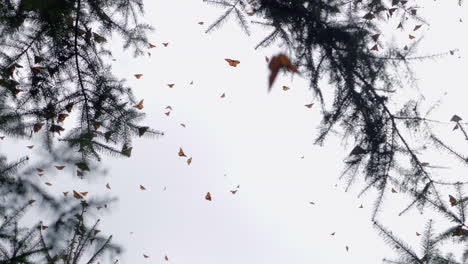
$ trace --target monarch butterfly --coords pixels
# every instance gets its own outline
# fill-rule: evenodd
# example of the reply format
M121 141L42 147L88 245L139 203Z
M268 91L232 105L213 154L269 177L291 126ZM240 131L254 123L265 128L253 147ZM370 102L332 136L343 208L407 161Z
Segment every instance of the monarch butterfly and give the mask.
M282 87L283 91L287 91L291 89L290 88L286 86L284 86Z
M175 84L167 84L169 88L173 88Z
M311 107L315 104L311 103L313 104L309 104L303 105L308 108L313 108Z
M138 79L139 79L144 75L142 74L134 74L134 76Z
M149 43L149 49L157 47L156 46L156 45Z
M186 156L182 148L180 148L178 154L180 157L186 157Z
M378 46L376 43L371 49L373 51L379 51Z
M36 123L35 125L34 123L33 130L35 133L36 133L41 130L42 126L43 128L44 123Z
M146 190L146 188L144 186L140 185L140 190Z
M239 60L235 60L226 58L225 61L227 61L229 65L233 67L237 67L237 66L240 62Z
M138 109L139 110L140 110L144 108L143 104L144 100L143 98L137 105L133 106L134 107Z
M457 203L457 201L453 196L449 195L449 201L451 205L451 206L455 206Z
M107 189L111 189L109 182L108 184L107 182L106 187Z
M166 48L169 44L170 43L162 43Z
M209 201L211 201L212 200L210 192L207 192L206 196L205 194L205 199Z
M187 159L187 164L190 165L192 161L192 157L191 157Z
M62 170L67 166L55 166L57 170Z
M286 68L290 71L298 73L297 67L291 63L290 59L285 55L284 54L280 54L276 56L275 56L270 60L269 67L270 71L269 82L269 90L271 90L271 86L272 86L280 69L282 68Z
M62 122L70 115L66 114L59 114L57 120L57 122Z
M65 109L68 110L66 111L70 113L71 112L74 105L73 101L72 103L67 104L65 107Z
M74 190L73 191L73 196L77 199L83 199L83 196Z
M31 149L35 146L33 145L29 145L31 146L25 146L29 149Z

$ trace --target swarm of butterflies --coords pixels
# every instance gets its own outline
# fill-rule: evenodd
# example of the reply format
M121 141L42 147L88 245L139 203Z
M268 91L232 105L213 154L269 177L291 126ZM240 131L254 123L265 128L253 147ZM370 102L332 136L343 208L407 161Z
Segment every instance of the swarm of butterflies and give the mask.
M268 65L269 73L268 80L268 91L272 91L271 90L279 73L282 71L300 75L298 67L293 64L291 60L287 55L281 53L269 58L265 56L265 60ZM79 191L74 190L62 192L66 198L70 194L74 199L83 200L88 195L88 191ZM381 34L379 33L371 36L374 43L370 50L377 52L382 49L382 45L378 43ZM359 146L355 146L349 154L349 157L363 155L367 153L365 149ZM458 200L450 194L448 200L452 207L468 201L468 197ZM181 146L177 154L180 158L186 158L187 165L191 165L193 158L188 156ZM242 63L238 60L230 58L225 58L228 67L237 67ZM449 120L456 123L454 130L461 128L460 120L462 120L459 116L455 115ZM58 115L57 122L61 124L70 114L62 113ZM38 133L42 128L45 123L36 123L33 128L33 132ZM144 109L144 99L142 99L133 107L139 110ZM376 18L375 14L369 13L363 16L363 19L369 21ZM59 132L64 130L61 126L55 125L51 127L51 132ZM212 202L214 198L211 193L207 192L204 196L204 200ZM468 230L462 228L453 235L463 235L468 234ZM398 8L392 8L387 10L387 16L391 17ZM167 106L164 115L169 116L173 110L172 106ZM141 137L150 127L140 127L139 134ZM241 185L237 185L230 193L234 196L239 190ZM44 175L44 168L36 168L39 177ZM62 165L55 165L55 169L59 171L64 170L66 166ZM71 103L64 108L70 113L73 107L73 103ZM414 26L413 32L418 30L424 25L420 24ZM157 44L148 43L148 49L156 48ZM143 74L137 73L133 75L137 79L141 79ZM175 83L168 83L167 88L175 88ZM148 189L144 186L139 184L139 190L144 191ZM106 183L104 188L111 190L111 183ZM411 41L417 37L409 33L408 37ZM282 86L282 90L286 92L291 88L287 86ZM41 222L40 227L43 230L49 228ZM76 174L83 177L83 172L78 169ZM162 42L163 47L169 47L169 42ZM303 105L310 109L314 104L312 103ZM107 208L107 203L102 206L98 206L96 209ZM395 188L391 188L391 193L399 193ZM430 167L429 163L423 161L422 166L426 166ZM27 145L27 149L33 149L35 145ZM401 22L397 28L403 30L403 25ZM53 183L45 182L46 186L53 186ZM148 254L143 254L144 259L150 258ZM227 94L223 93L219 98L225 98ZM169 262L169 257L165 255L164 260ZM127 147L126 151L131 152L132 147ZM204 25L204 21L199 21L198 25ZM187 124L181 123L179 125L185 128ZM30 200L29 204L35 203L35 200ZM349 247L347 245L344 250L349 251ZM336 232L333 232L329 235L335 236ZM255 13L251 12L247 14L251 16ZM3 140L5 137L1 135L0 139ZM364 208L362 204L357 208ZM420 236L420 233L416 232L416 236ZM315 205L314 201L308 203ZM452 56L454 51L449 51ZM407 45L403 49L408 50ZM151 56L149 51L147 55ZM414 15L416 11L413 9ZM193 84L192 80L189 84ZM99 127L99 124L94 125Z

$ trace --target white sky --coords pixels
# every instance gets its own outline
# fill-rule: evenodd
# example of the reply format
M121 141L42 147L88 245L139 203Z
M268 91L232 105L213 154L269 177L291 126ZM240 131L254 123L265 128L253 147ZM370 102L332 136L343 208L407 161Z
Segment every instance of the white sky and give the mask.
M321 117L319 107L305 108L314 100L305 80L299 77L279 76L271 93L267 93L267 65L264 58L283 51L278 47L254 51L255 46L267 33L253 26L254 34L249 39L232 20L210 35L203 32L223 11L199 1L146 1L146 20L156 28L150 39L157 47L151 50L152 57L133 58L130 52L121 53L121 44L112 44L115 56L114 69L117 76L127 79L136 96L145 100L146 124L165 132L165 136L155 139L135 139L131 159L106 158L102 165L109 170L107 174L89 181L71 182L72 169L67 168L56 176L47 175L39 180L55 183L49 190L56 194L73 189L90 192L90 197L106 194L120 199L106 211L97 211L102 220L101 231L114 235L114 241L125 248L119 263L163 263L166 253L170 262L179 264L290 263L380 263L382 258L391 256L391 250L372 227L370 220L373 194L357 200L360 183L346 194L338 179L344 158L353 146L342 147L340 139L331 137L323 148L312 144ZM468 22L466 7L458 7L456 0L424 3L420 13L431 22L430 30L425 26L414 35L426 37L421 44L422 54L437 53L459 48L461 58L450 56L415 64L419 90L426 95L426 109L446 92L442 106L433 112L432 118L447 121L454 112L468 118L465 100L466 47L468 43L465 24L457 22L460 17ZM380 220L413 246L421 239L415 235L416 231L422 233L426 218L413 211L402 217L395 216L408 202L399 194L387 195L386 208ZM5 144L16 148L11 153L25 154L31 151L12 139L5 139ZM441 127L440 136L451 135L454 142L463 142L460 134L451 134L451 125ZM191 165L177 155L180 146L193 161ZM241 60L236 68L227 66L225 58ZM169 117L163 113L169 104L174 109ZM208 190L213 197L211 203L203 198ZM230 193L239 183L241 187L235 196ZM435 164L439 156L432 156L427 160ZM132 76L137 73L144 74L139 81ZM282 91L283 84L290 87L289 91ZM174 89L168 88L167 83L175 83ZM112 190L105 189L105 183L110 183ZM146 191L139 190L140 184L146 187ZM169 42L168 47L163 47L162 42ZM151 257L144 260L143 253ZM357 209L362 202L364 209ZM223 92L227 98L219 98Z

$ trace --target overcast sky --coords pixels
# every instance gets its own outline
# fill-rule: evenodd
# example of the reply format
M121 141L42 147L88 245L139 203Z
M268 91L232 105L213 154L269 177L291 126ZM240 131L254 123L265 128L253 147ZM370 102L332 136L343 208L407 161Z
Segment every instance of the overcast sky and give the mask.
M166 254L171 263L185 264L292 263L296 264L325 263L380 263L382 258L391 256L391 250L372 227L370 219L374 192L358 200L359 183L350 191L344 193L344 182L338 181L343 159L354 146L342 144L340 137L331 137L323 148L312 144L321 116L319 107L308 108L303 105L315 102L306 80L296 76L285 75L278 78L271 93L267 93L267 64L264 59L282 51L282 47L254 50L255 45L268 33L261 28L252 27L253 37L247 37L233 19L212 34L204 34L205 29L224 11L199 1L178 0L168 1L145 1L147 22L156 27L150 38L157 47L150 50L151 56L133 58L131 52L122 52L120 42L111 43L115 59L114 70L119 77L127 79L137 98L143 98L147 117L143 123L164 132L165 136L153 139L135 139L131 159L106 157L103 165L108 171L106 175L90 180L70 183L72 170L64 170L64 177L50 176L39 180L54 182L51 192L58 193L72 188L90 192L91 197L105 194L119 199L107 211L101 210L98 215L102 220L101 231L114 235L114 242L122 245L126 251L119 257L121 263L162 263ZM441 106L431 114L432 118L446 121L455 113L468 118L466 104L467 37L466 24L459 22L460 17L468 23L467 8L458 6L456 0L422 3L420 14L428 18L431 27L425 26L415 33L416 37L425 36L421 44L421 54L433 54L459 48L460 53L415 64L416 75L419 79L417 88L407 88L426 94L426 110L439 99L443 99ZM426 216L420 217L416 210L401 217L396 216L408 201L396 193L385 200L386 209L381 216L382 222L413 246L421 239L414 234L423 231ZM450 134L454 142L463 142L458 134L451 134L451 126L441 126L438 131L442 137ZM5 144L15 147L19 154L27 153L22 143L5 140ZM193 159L191 165L177 155L180 147ZM238 67L230 67L224 58L240 60ZM436 163L439 156L427 157L428 161ZM173 108L169 116L165 115L167 105ZM207 192L211 193L212 201L204 200ZM137 81L133 74L144 74ZM140 191L139 185L145 186L147 191ZM110 183L111 191L105 188L106 183ZM240 186L235 196L231 191ZM283 92L282 85L291 89ZM166 84L175 84L172 89Z

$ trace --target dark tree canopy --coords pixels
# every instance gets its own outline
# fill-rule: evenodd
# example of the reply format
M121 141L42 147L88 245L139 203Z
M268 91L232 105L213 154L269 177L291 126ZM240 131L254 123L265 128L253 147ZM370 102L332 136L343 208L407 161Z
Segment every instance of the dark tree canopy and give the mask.
M345 162L345 170L342 177L346 180L348 188L361 175L366 182L359 196L374 188L378 190L372 220L387 242L397 247L401 259L393 263L459 263L437 251L436 246L444 241L451 240L453 235L457 242L465 244L468 227L465 222L466 208L462 187L468 182L448 182L439 180L440 173L421 158L422 154L431 149L443 150L464 165L468 164L467 157L446 144L430 129L433 121L420 112L418 100L406 98L402 108L396 109L393 103L399 92L406 89L411 79L399 80L398 71L405 71L411 76L411 61L453 54L453 50L427 57L416 57L417 40L413 45L401 47L386 42L386 49L380 50L380 25L397 21L398 28L416 24L420 26L427 24L419 14L419 7L415 1L387 0L362 0L358 1L336 0L261 0L255 1L233 0L205 0L205 2L224 8L226 12L208 28L207 33L219 27L232 16L248 34L250 25L248 18L253 17L252 25L260 25L272 30L255 48L268 46L280 42L282 51L288 54L303 76L310 80L310 87L321 104L323 117L315 143L323 144L329 133L338 131L345 140L352 140L354 147ZM400 191L408 195L411 203L401 211L401 215L416 206L421 210L428 207L450 219L449 228L435 238L430 224L426 233L425 255L419 257L379 223L378 212L382 210L384 196L391 192L392 186L397 186ZM450 122L466 136L461 118L455 115ZM447 186L451 187L456 205L447 198ZM416 135L423 139L423 145L410 139L409 135Z

